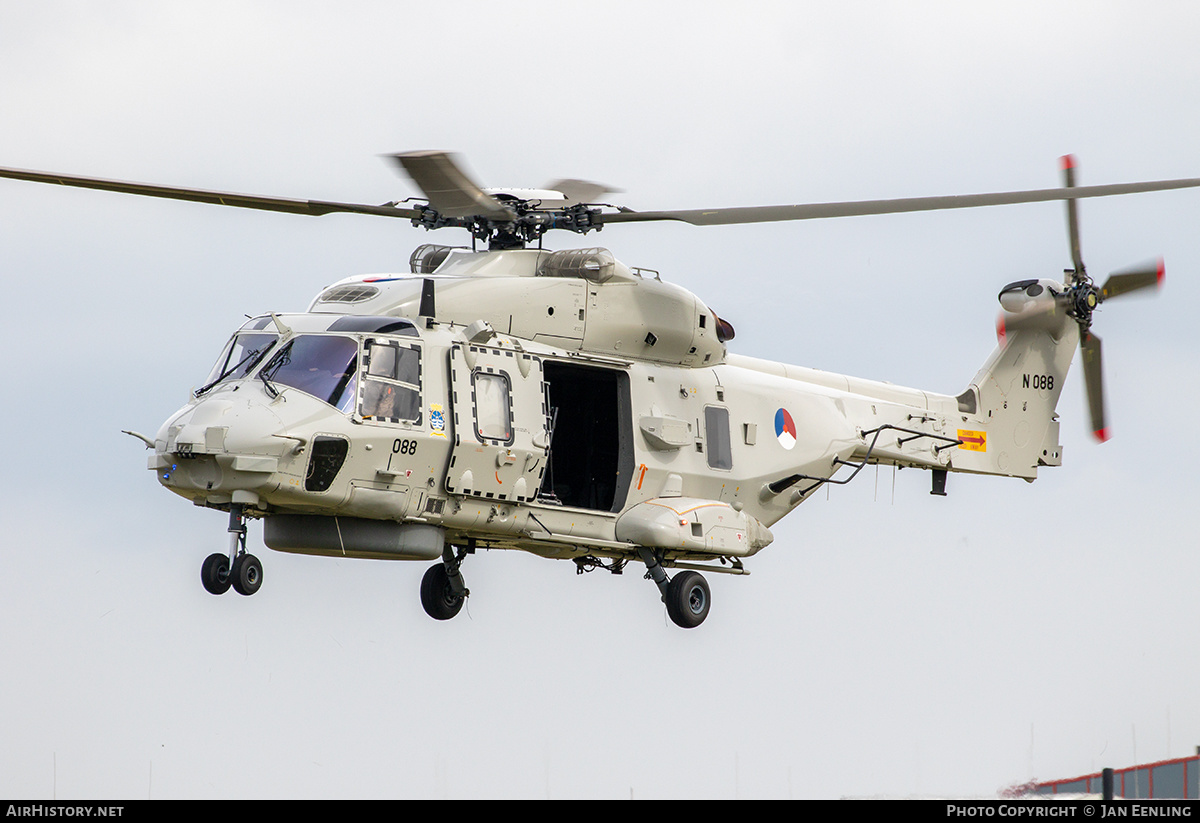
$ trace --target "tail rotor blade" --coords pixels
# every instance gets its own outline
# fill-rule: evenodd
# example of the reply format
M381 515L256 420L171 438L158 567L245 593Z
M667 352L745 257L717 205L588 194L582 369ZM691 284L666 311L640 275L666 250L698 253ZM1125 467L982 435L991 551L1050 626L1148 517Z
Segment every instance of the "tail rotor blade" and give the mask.
M1077 210L1077 201L1073 199L1066 200L1069 238L1073 263L1076 276L1084 274L1084 267L1081 257L1081 249ZM1071 155L1064 155L1061 160L1065 188L1075 188L1075 158Z
M1084 330L1080 341L1086 390L1093 434L1100 442L1106 441L1110 436L1107 428L1103 387L1101 342L1099 338L1088 330Z
M1111 274L1099 292L1102 300L1139 290L1147 288L1160 286L1165 276L1165 267L1163 261L1159 260L1155 263L1121 270Z

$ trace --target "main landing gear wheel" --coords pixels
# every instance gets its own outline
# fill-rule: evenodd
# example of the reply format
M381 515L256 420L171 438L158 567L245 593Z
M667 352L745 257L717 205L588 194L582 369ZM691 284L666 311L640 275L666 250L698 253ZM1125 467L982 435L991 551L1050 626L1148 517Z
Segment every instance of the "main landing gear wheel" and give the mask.
M656 553L645 547L638 547L638 554L647 567L646 578L652 580L658 588L671 620L677 625L683 628L693 628L700 625L706 619L711 603L711 596L708 583L702 575L694 571L683 571L672 578L668 578L662 564L662 553Z
M229 589L232 582L228 557L223 554L216 553L209 556L202 565L201 578L204 588L213 595L221 595Z
M428 569L423 577L420 589L421 602L428 615L436 620L448 620L457 615L465 602L465 594L456 590L444 563L438 563Z
M708 583L702 575L694 571L685 571L678 574L670 580L664 599L670 619L682 628L693 628L700 625L706 619L711 603L711 597Z
M244 552L238 556L234 562L231 576L232 586L238 593L247 596L252 595L258 591L263 581L263 574L261 562L253 555Z

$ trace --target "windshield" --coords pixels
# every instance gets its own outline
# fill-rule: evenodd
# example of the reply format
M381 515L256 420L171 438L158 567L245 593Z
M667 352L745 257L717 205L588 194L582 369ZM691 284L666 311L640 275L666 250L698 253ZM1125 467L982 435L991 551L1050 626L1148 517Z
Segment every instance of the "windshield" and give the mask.
M345 411L351 407L356 389L356 380L358 345L356 339L341 336L301 335L288 342L270 361L259 375L265 382L291 387L312 395Z
M256 331L236 334L223 351L198 394L223 381L241 379L251 372L277 340L277 334Z

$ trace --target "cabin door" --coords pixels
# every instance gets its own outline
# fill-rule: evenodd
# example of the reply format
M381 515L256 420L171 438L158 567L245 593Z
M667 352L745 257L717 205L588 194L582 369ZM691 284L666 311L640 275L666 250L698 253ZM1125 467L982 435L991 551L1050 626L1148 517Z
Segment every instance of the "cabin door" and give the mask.
M526 502L536 496L546 468L549 442L542 359L521 351L466 343L452 345L450 357L451 398L454 440L446 481L447 491L453 494L512 502Z

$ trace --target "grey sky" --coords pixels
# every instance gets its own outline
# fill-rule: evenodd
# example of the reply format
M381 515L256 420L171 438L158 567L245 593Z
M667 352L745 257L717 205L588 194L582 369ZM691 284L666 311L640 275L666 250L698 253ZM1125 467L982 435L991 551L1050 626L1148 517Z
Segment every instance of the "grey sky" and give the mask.
M425 564L327 560L270 553L252 528L266 583L254 598L211 597L199 586L200 561L226 546L225 516L193 508L157 487L128 428L151 432L188 397L244 314L303 309L319 288L350 273L404 270L412 246L433 239L399 221L349 216L301 218L0 180L0 257L5 287L3 430L8 438L0 507L7 570L0 577L0 797L777 797L987 795L1007 784L1191 754L1200 740L1194 582L1200 569L1191 517L1199 452L1185 415L1199 404L1193 307L1200 296L1199 192L1173 192L1082 203L1083 256L1093 275L1162 255L1168 267L1164 292L1104 305L1093 327L1104 340L1113 441L1091 443L1077 367L1060 403L1065 463L1034 482L951 476L948 499L931 497L925 472L868 472L783 520L746 578L712 577L714 611L699 631L676 630L641 574L576 576L572 565L493 551L468 560L468 612L446 625L426 618L416 595ZM484 185L537 186L557 177L592 179L624 189L619 201L638 209L770 204L979 192L1056 186L1060 154L1077 154L1081 184L1199 176L1200 11L1193 2L1040 2L546 4L240 3L12 3L0 13L0 164L177 185L353 202L381 202L417 194L378 154L420 148L458 150ZM586 240L691 289L738 328L734 351L943 392L960 392L992 349L997 291L1010 280L1057 275L1070 263L1062 205L705 229L683 225L612 226Z

